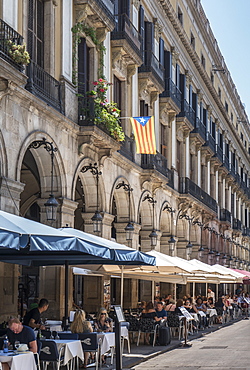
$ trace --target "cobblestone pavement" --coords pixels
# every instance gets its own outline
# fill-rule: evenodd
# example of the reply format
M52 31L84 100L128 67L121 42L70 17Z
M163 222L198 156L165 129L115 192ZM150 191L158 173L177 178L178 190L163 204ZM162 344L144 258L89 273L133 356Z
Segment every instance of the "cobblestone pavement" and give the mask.
M156 356L133 367L130 369L137 370L161 370L165 369L170 370L194 370L198 369L207 370L250 370L250 320L241 320L232 325L223 327L221 329L199 338L195 339L191 342L192 346L188 348L177 348Z

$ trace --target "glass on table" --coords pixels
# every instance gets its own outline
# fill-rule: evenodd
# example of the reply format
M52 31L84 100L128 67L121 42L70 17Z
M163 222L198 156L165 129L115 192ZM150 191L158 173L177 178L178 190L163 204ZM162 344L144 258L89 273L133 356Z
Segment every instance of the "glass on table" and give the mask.
M15 341L14 344L15 349L16 349L17 351L20 346L20 341Z

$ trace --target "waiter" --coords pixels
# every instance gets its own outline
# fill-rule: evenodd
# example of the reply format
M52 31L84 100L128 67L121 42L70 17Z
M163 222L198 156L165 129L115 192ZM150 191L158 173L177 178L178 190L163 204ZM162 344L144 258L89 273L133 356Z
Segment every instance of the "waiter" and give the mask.
M23 321L23 325L28 326L34 329L39 329L44 330L45 328L45 326L41 324L41 314L47 310L49 305L49 303L47 299L43 298L39 301L38 307L34 308L27 313L26 314L24 317Z

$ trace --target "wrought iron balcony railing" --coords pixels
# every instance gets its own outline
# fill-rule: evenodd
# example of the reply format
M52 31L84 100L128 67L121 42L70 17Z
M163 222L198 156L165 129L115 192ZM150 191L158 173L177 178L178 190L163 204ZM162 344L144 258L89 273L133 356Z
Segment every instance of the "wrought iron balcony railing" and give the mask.
M214 154L216 151L216 144L215 140L209 132L207 132L206 135L206 142L207 143L203 144L209 147L213 150Z
M120 150L118 152L125 157L131 161L134 162L135 158L134 157L134 140L130 138L126 135L125 136L125 140L126 141L122 142Z
M235 230L237 230L241 231L242 229L242 223L239 219L235 219L234 217L233 222L233 226L231 227Z
M165 78L165 89L160 95L160 97L170 97L178 107L180 110L181 106L181 92L175 84L171 79L172 78Z
M186 117L193 126L195 126L195 112L193 108L191 107L187 101L188 100L183 99L181 102L181 112L176 116L179 117Z
M180 181L180 193L183 194L189 194L191 195L217 213L217 204L215 199L214 199L196 184L188 178L181 178Z
M222 163L223 161L223 151L219 145L217 144L216 143L216 148L215 155Z
M118 14L120 15L115 15L116 24L115 28L112 32L111 35L111 39L114 40L125 40L141 59L143 58L143 54L141 46L142 44L142 38L140 34L136 29L133 24L130 20L127 14Z
M226 209L220 209L220 221L224 222L228 222L231 223L231 213Z
M11 57L9 53L9 47L8 42L9 40L16 44L17 45L22 45L23 43L23 37L18 33L4 21L0 19L0 57L5 60L19 71L23 71L23 65L14 61Z
M141 167L144 169L154 169L161 173L162 174L167 177L168 176L167 159L162 155L161 155L158 151L156 155L148 154L142 154L141 157Z
M223 158L223 166L229 171L230 168L229 159L224 153Z
M149 73L151 72L152 74L160 84L164 87L164 68L151 50L147 50L145 51L144 52L144 63L138 68L138 72L141 73Z
M50 106L57 110L61 113L64 113L61 97L61 86L60 82L55 79L50 75L42 68L38 65L35 62L31 61L27 68L28 81L26 87L26 89L36 96L38 97Z
M196 133L197 133L201 136L203 140L206 140L206 128L202 121L197 117L196 118L195 123L195 127L193 131L191 132Z
M242 230L242 234L243 236L247 236L250 237L250 228L246 227L243 227Z

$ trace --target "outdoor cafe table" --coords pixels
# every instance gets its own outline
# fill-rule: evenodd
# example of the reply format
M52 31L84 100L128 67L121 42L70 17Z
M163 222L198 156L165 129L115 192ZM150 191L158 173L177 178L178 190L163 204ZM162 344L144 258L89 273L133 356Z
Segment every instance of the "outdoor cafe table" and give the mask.
M65 365L70 361L76 357L79 357L83 362L84 360L84 356L82 348L81 341L79 340L58 339L54 339L55 344L56 343L58 350L59 351L61 347L64 347L64 358L63 365Z
M217 316L217 312L216 309L209 309L208 307L207 312L208 315L210 316L208 317Z
M0 354L0 363L8 363L8 366L9 364L11 370L37 370L37 369L33 352L28 351L26 352L21 352L17 354L16 352L10 351L8 353L4 353L1 349Z
M113 332L109 332L105 333L97 333L98 340L100 337L102 341L101 346L101 355L105 354L107 352L113 348L115 348L115 333ZM128 331L127 327L121 327L121 337L128 338Z

